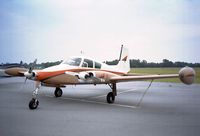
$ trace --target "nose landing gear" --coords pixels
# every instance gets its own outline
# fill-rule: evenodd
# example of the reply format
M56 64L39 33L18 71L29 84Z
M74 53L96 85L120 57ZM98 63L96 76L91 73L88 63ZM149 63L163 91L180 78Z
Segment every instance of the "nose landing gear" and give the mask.
M33 94L33 97L29 103L29 109L31 109L32 110L37 108L39 104L39 101L37 99L38 91L40 86L40 82L36 82L36 89L34 90L32 96Z

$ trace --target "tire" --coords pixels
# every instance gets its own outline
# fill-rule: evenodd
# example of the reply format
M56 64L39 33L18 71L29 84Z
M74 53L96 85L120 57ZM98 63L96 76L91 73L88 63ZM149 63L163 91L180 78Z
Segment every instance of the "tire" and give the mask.
M38 100L33 98L29 103L29 109L31 109L32 110L37 108L39 104L39 101Z
M62 90L63 89L57 88L56 89L54 93L55 97L61 97L63 93Z
M115 99L115 97L113 93L114 92L109 92L107 95L107 103L112 104L110 103L114 103Z

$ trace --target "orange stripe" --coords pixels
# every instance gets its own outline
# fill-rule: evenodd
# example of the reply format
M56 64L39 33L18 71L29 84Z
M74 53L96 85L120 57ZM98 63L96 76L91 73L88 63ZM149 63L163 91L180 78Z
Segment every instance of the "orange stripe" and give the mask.
M36 80L37 80L41 81L46 79L47 78L55 76L62 74L64 74L66 70L63 70L59 71L50 71L46 72L48 71L43 71L37 72L37 76Z
M95 69L89 68L80 68L78 69L69 69L57 71L43 71L37 72L37 75L36 80L41 81L51 77L57 76L65 73L66 72L75 72L79 73L77 72L90 71L99 71L108 72L119 75L123 75L126 73L112 71L106 70Z

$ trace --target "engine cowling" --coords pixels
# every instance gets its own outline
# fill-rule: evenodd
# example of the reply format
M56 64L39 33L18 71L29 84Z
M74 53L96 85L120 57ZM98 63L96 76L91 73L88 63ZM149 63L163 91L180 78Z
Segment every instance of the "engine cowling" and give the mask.
M78 76L80 79L86 80L95 76L96 75L92 72L80 72Z
M196 73L194 69L190 67L186 67L188 66L185 67L181 69L180 69L179 73L179 77L181 81L185 84L190 85L194 82Z

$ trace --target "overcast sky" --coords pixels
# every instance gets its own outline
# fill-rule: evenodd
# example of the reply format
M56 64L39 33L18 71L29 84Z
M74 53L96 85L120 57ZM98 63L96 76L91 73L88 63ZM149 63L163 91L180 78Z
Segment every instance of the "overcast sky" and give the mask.
M149 62L160 62L165 58L173 61L200 62L200 0L0 0L0 63L11 62L18 62L22 60L26 62L30 62L37 58L39 62L63 60L72 55L79 55L82 50L85 55L102 60L112 60L118 58L121 44L129 48L130 58L145 60Z

